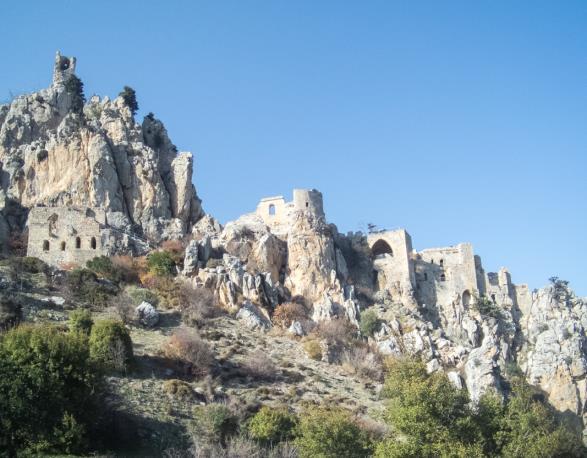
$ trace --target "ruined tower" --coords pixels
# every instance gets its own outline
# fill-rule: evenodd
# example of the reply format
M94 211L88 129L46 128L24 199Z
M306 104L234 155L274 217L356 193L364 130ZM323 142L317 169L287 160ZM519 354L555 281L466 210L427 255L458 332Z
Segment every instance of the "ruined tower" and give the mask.
M63 85L67 80L70 76L75 74L76 58L72 57L61 56L60 52L57 51L54 64L52 85L54 86Z

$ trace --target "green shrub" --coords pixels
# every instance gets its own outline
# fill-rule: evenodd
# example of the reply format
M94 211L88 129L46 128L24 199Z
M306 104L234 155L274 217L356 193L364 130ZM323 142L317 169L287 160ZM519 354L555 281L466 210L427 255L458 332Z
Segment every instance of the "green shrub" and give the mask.
M117 292L117 288L113 286L107 285L99 281L95 273L88 269L75 269L67 274L67 286L69 291L73 298L88 304L96 306L106 306L110 300Z
M4 297L0 296L0 329L3 329L12 327L19 323L22 318L22 309L20 303L14 299L10 297Z
M360 330L362 335L366 337L370 337L374 335L378 330L381 325L381 322L378 317L376 312L373 310L366 310L361 314L360 321Z
M485 296L480 297L476 298L474 305L482 316L486 316L491 317L496 319L500 319L503 317L503 313L499 307L490 299Z
M84 84L77 76L72 74L69 77L65 83L65 88L66 92L70 95L71 99L71 110L76 113L82 113L85 102L85 97L83 88Z
M294 429L297 423L296 417L285 408L272 408L264 405L251 419L248 425L248 430L250 437L266 445L272 445L282 441L291 440L294 435Z
M236 434L238 430L239 420L225 404L212 403L204 406L198 406L194 408L194 419L190 427L191 434L204 443L220 443L224 446L230 436Z
M123 91L118 94L123 98L126 105L131 111L133 116L135 115L139 107L136 97L136 91L132 88L128 86L124 86Z
M23 325L6 333L0 341L0 456L35 456L62 453L81 453L86 442L86 429L96 419L96 390L99 385L97 372L90 359L87 337L79 333L66 333L55 327L47 325L39 326Z
M113 320L103 320L95 322L91 330L89 344L90 355L92 359L107 369L116 370L125 370L131 361L133 356L132 342L129 334L122 322Z
M175 269L176 265L171 252L165 251L157 251L149 254L147 258L147 265L150 272L158 276L167 276L175 274Z
M130 286L125 289L126 294L132 299L134 305L137 306L144 301L149 303L154 306L157 306L159 302L159 297L148 289L135 286Z
M121 281L123 276L119 269L116 268L110 258L106 256L100 256L94 258L86 263L87 268L99 275L113 282L118 283Z
M367 457L372 455L372 444L367 433L360 428L353 420L349 412L341 408L321 408L308 409L302 412L295 442L300 450L300 456L328 458L351 457Z
M476 406L471 406L467 391L455 388L444 373L438 372L429 375L423 362L410 360L390 361L383 394L390 399L385 418L396 434L377 445L375 457L386 457L420 456L425 457L447 456L464 457L499 456L511 457L566 456L584 456L585 450L582 446L580 435L559 421L553 409L536 397L537 391L531 388L523 379L514 376L509 401L504 405L500 398L490 393L483 395Z
M77 309L70 312L69 317L69 329L73 332L81 332L89 336L93 324L91 313L88 309Z
M38 258L26 256L19 259L21 263L24 271L32 274L43 273L48 273L49 267L45 262Z

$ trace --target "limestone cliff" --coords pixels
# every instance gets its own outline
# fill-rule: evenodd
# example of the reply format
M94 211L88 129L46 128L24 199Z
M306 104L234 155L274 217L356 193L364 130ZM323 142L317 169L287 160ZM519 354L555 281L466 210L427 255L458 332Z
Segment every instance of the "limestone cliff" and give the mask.
M56 58L52 86L31 94L16 97L10 104L0 106L0 181L3 198L27 208L37 205L56 206L87 206L105 208L109 214L109 223L139 232L153 239L176 238L186 233L203 214L201 205L192 182L193 162L191 153L179 153L171 142L163 125L150 114L140 124L135 121L132 111L121 96L114 99L93 97L84 105L81 99L80 87L75 85L75 59L62 57L58 54Z

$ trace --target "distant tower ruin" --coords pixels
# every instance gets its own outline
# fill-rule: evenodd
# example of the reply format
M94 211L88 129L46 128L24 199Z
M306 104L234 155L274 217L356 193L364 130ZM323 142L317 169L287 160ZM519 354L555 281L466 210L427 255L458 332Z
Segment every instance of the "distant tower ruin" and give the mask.
M54 64L52 85L54 86L63 85L67 80L70 76L75 74L76 61L76 57L69 57L61 56L60 52L57 51Z
M322 193L314 189L294 189L293 194L294 211L302 211L309 212L318 217L325 217L323 206L323 198Z

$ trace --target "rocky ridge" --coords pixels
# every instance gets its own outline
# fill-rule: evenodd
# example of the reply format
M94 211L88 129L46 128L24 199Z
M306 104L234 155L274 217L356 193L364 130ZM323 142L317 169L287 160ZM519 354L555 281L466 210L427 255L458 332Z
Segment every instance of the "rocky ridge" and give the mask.
M192 182L193 161L190 153L177 153L162 123L149 114L140 125L122 96L115 99L93 97L80 110L76 108L76 95L66 84L75 69L75 60L57 56L52 87L14 99L10 104L0 106L0 238L6 239L10 232L22 230L26 222L26 209L36 205L57 206L85 205L107 209L110 224L142 234L154 240L189 238L182 273L195 287L212 289L221 305L235 312L242 325L260 336L271 328L275 307L285 302L301 303L308 311L308 321L292 323L294 334L306 334L316 323L345 319L357 327L366 309L375 311L380 322L370 341L382 354L419 356L426 360L429 371L445 370L454 384L469 391L473 400L490 389L502 396L508 396L507 373L521 372L530 383L539 387L556 408L574 417L583 428L587 423L587 301L575 296L564 282L557 281L542 290L524 293L515 286L494 298L478 297L465 301L462 290L449 291L432 302L415 299L417 294L398 279L394 288L381 288L374 277L376 259L365 234L342 234L322 216L311 211L293 210L286 226L275 232L256 214L249 214L223 226L204 213Z

